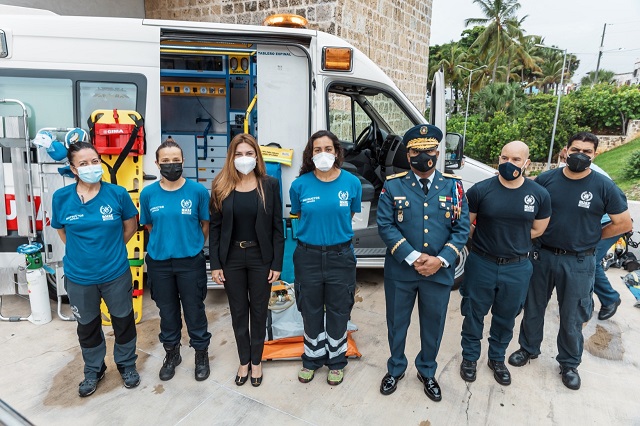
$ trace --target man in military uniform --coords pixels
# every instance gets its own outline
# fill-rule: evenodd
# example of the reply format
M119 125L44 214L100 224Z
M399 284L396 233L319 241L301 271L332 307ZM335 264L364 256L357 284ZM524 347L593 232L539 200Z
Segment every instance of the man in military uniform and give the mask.
M402 140L408 150L407 156L412 170L388 177L381 192L377 214L377 223L380 236L387 246L384 275L388 337L391 355L387 364L387 372L382 381L380 390L383 395L389 395L396 390L398 381L403 378L408 363L404 353L407 331L417 294L419 306L421 349L415 360L418 379L423 383L425 394L434 401L441 401L441 389L435 378L437 365L436 358L442 337L457 257L467 242L469 231L469 215L462 184L451 176L441 174L435 167L439 153L438 146L443 136L441 129L431 125L418 125L407 131Z

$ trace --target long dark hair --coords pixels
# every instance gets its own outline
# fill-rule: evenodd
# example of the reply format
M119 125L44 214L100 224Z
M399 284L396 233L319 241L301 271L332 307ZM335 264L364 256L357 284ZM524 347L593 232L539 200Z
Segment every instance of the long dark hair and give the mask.
M339 140L335 134L327 130L321 130L311 135L303 152L302 163L299 173L300 176L316 169L312 159L313 155L313 147L315 140L326 136L330 138L333 143L336 159L334 166L336 168L340 168L344 159L344 153Z

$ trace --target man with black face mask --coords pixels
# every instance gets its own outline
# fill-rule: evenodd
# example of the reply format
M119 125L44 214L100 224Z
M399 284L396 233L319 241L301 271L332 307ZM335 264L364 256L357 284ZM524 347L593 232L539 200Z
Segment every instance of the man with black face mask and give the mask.
M574 391L580 388L581 382L577 369L581 362L583 347L582 325L591 317L593 309L592 295L594 284L596 260L595 252L599 241L631 230L632 224L625 197L612 181L590 169L590 164L595 155L598 145L597 136L587 132L581 132L571 137L567 146L567 166L546 172L536 178L536 182L546 188L550 194L553 214L545 232L536 242L532 261L534 269L525 304L519 339L520 348L509 357L509 364L519 367L538 357L543 336L544 314L555 286L559 305L560 325L557 341L558 351L557 359L563 384ZM602 229L600 221L605 212L609 215L612 223Z
M391 355L387 363L387 373L382 380L380 391L384 396L395 392L398 383L404 376L408 363L404 351L407 332L416 297L418 295L421 344L421 350L415 361L418 379L423 383L424 391L432 401L440 401L442 397L439 385L435 378L437 365L436 358L442 337L451 288L453 284L456 260L467 241L469 230L468 208L461 182L450 175L444 175L435 169L439 153L438 147L443 135L440 129L431 125L418 125L407 131L402 140L408 150L407 159L412 170L388 176L380 196L377 214L378 231L387 248L384 271L386 310L389 343Z
M467 382L475 382L477 362L480 356L484 322L484 318L491 309L492 315L489 339L488 364L497 382L502 385L510 385L511 375L504 363L506 350L512 338L515 319L521 310L524 303L533 269L529 257L532 246L531 240L542 235L549 222L551 214L551 203L549 194L546 189L523 176L523 171L529 163L529 147L522 141L513 141L504 146L499 158L498 175L475 184L467 193L470 214L471 228L473 247L465 265L465 279L460 289L462 297L461 313L464 317L461 340L463 360L460 367L460 376Z

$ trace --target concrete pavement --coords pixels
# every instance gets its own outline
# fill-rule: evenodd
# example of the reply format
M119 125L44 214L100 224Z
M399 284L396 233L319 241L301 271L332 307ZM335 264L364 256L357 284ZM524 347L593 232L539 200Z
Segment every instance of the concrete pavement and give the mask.
M319 370L313 382L305 385L296 381L300 361L271 361L264 364L264 381L261 387L235 386L237 355L225 292L210 290L206 302L212 340L210 349L211 377L202 383L194 381L194 351L186 346L182 348L183 361L171 382L161 382L157 376L165 353L157 339L159 320L155 304L145 295L144 316L138 327L138 367L143 381L137 389L124 389L110 354L107 358L108 371L95 394L87 398L77 397L77 385L82 379L82 363L74 323L61 321L55 314L52 323L38 326L25 322L0 324L0 397L37 425L91 424L96 425L294 424L441 425L580 425L584 424L639 425L638 394L640 387L640 309L633 307L634 299L619 278L627 271L611 268L607 273L623 301L616 315L608 321L598 321L595 315L584 327L585 350L581 367L582 389L573 392L562 385L555 358L558 309L554 296L547 311L545 333L541 356L523 368L511 367L512 385L504 387L496 383L487 365L485 338L476 382L467 385L459 376L461 315L459 292L452 292L445 332L440 352L437 378L443 390L443 401L435 404L425 396L412 362L419 350L419 328L415 309L406 349L410 366L396 393L385 397L378 392L388 356L382 270L359 270L357 293L352 318L360 330L353 334L363 358L350 360L343 384L332 388L326 382L326 369ZM4 298L3 315L19 314L29 310L27 300L12 296ZM112 351L113 333L107 328L108 353ZM518 317L515 337L507 353L517 349ZM186 331L181 342L188 346Z

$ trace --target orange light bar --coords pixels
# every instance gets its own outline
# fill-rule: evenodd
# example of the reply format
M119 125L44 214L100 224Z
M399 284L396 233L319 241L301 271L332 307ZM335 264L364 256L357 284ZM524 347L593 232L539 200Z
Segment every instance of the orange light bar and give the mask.
M275 14L268 17L264 20L263 25L268 26L282 27L295 28L307 28L308 24L308 20L300 15L290 14Z
M346 71L351 71L352 67L352 49L345 47L325 47L323 50L323 65L322 63L323 70Z

